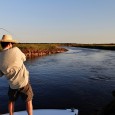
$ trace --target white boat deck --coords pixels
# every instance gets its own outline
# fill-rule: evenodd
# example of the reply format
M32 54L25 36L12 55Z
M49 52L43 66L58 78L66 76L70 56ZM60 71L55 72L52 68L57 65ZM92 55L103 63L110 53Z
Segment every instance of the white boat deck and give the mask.
M71 109L35 109L37 110L33 110L33 115L78 115L78 109L74 109L73 113ZM14 112L14 115L27 115L27 112L25 111L20 111L18 112ZM8 113L6 114L2 114L5 115L10 115Z

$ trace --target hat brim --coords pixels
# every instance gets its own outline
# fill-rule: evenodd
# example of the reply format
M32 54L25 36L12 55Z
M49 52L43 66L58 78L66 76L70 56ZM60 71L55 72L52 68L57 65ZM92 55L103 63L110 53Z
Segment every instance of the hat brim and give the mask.
M16 43L20 43L16 40L0 40L0 42L7 42Z

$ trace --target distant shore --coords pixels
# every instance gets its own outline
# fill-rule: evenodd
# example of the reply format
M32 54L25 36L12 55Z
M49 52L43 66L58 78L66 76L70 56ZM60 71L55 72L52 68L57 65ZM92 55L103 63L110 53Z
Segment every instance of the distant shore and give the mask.
M84 44L70 43L64 43L63 45L65 46L76 47L89 48L97 49L110 50L115 50L115 44L114 43L106 44Z

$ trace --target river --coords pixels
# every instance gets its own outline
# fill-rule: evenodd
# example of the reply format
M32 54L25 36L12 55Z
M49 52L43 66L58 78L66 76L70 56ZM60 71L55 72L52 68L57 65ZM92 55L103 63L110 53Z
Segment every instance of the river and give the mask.
M81 48L71 47L67 47L68 51L64 53L55 54L32 59L28 59L25 63L25 64L27 68L30 72L30 81L33 88L34 93L34 97L33 102L34 109L39 108L78 108L79 110L80 115L90 115L95 111L107 105L113 98L112 93L111 93L115 88L115 51L106 50L94 49ZM8 84L5 78L4 77L0 79L0 113L8 112L7 111L7 106L8 98L7 96ZM25 109L25 104L19 99L16 104L15 107L16 111Z

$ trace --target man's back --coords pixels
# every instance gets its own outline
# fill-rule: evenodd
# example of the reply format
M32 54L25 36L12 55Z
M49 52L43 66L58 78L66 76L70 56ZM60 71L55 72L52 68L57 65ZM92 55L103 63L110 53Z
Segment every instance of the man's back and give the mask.
M4 51L0 52L0 69L2 72L6 77L9 81L10 85L11 88L16 89L22 87L26 85L28 81L28 75L29 77L28 73L29 74L25 67L23 63L26 59L24 54L21 52L19 48L15 47L7 50L2 50Z

